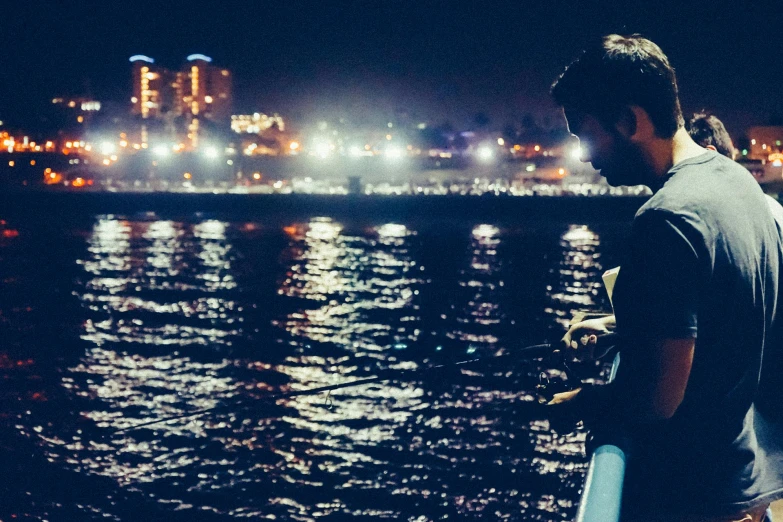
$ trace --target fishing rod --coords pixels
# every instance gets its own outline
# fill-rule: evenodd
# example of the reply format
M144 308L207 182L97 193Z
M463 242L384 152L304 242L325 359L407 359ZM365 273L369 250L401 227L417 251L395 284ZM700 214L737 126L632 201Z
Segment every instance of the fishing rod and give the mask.
M294 391L271 393L253 401L273 402L281 399L311 395L359 386L388 381L404 381L415 375L460 370L464 367L485 362L497 360L514 354L523 353L532 358L543 357L554 357L562 359L562 365L567 374L571 372L570 368L566 363L567 356L560 343L544 343L518 348L512 348L510 353L503 353L502 349L492 356L475 358L449 363L439 364L413 370L382 370L383 375L352 380L347 382ZM142 428L183 419L194 418L236 407L241 406L243 401L239 400L229 405L225 404L196 410L136 424L128 427L117 429L111 432L111 436L124 433ZM596 344L606 349L597 359L603 357L613 349L617 340L617 334L610 333L599 336ZM540 377L539 391L543 389L550 383Z

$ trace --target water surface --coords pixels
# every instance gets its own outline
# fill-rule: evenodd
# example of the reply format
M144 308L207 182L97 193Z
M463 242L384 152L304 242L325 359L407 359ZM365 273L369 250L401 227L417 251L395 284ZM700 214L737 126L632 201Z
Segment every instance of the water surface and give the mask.
M556 221L506 224L464 217L446 224L382 219L351 220L322 214L300 219L244 219L194 214L172 220L153 213L119 215L86 213L77 219L7 218L0 244L0 308L2 392L0 454L4 466L2 520L12 515L33 520L231 520L245 518L280 520L566 520L573 516L585 466L582 433L555 433L536 401L535 389L541 369L540 362L511 357L447 377L427 374L324 394L265 401L266 394L340 383L391 369L416 370L556 338L574 310L607 308L600 284L601 271L618 263L614 245L624 236L625 224ZM225 405L217 414L111 435L114 430L184 412Z

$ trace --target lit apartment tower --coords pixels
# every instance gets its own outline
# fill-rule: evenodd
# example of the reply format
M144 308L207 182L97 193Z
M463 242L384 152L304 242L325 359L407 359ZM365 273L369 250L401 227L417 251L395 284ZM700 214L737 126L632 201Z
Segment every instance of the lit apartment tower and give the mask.
M156 65L153 59L144 55L135 55L130 58L133 68L133 78L132 113L140 115L144 118L158 118L171 111L176 115L191 115L217 121L229 122L232 106L232 86L230 71L212 65L212 59L202 54L194 54L187 57L187 64L181 71L171 72L164 68Z
M232 95L231 75L229 71L212 65L211 58L202 54L193 54L187 57L188 62L185 70L178 74L176 83L182 94L182 112L216 121L228 121L231 115Z
M148 56L140 55L134 55L129 59L133 66L132 74L133 78L132 114L140 115L143 119L158 118L164 110L165 104L165 92L168 88L168 71L155 65L154 60Z

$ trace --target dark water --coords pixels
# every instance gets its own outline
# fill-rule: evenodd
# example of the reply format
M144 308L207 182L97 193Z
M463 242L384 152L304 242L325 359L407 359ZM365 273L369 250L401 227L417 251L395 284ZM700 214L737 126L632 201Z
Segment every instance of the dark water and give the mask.
M297 220L224 218L195 214L171 221L154 214L92 215L85 211L81 216L7 218L0 241L0 310L2 402L0 409L1 519L64 520L370 520L566 520L573 516L584 471L583 433L554 433L534 395L540 362L513 359L443 378L422 375L410 382L390 382L271 402L255 400L270 392L298 390L374 375L383 369L416 369L440 362L494 354L498 349L555 339L574 310L607 308L599 283L601 271L617 262L614 247L625 233L625 223L553 222L498 224L463 217L447 225L366 219L357 222L320 215ZM239 401L251 406L111 436L111 431L151 419Z

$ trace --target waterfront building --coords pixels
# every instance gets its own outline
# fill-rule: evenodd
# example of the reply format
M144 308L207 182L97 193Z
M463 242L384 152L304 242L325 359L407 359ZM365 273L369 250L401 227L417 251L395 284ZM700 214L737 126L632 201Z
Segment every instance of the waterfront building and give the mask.
M187 115L201 117L215 121L229 121L232 103L232 81L230 71L213 65L211 58L202 54L193 54L187 57L186 65L179 71L171 71L156 64L153 58L143 55L135 55L131 57L133 91L131 99L133 115L140 115L142 119L158 119L170 114L177 116Z
M154 59L144 55L135 55L130 58L132 65L132 82L133 87L131 100L132 106L132 114L141 116L142 119L157 118L161 117L171 105L166 103L170 97L169 87L170 74L168 70L155 64Z
M181 95L180 113L195 116L200 116L213 121L228 121L231 114L232 100L232 81L230 71L213 65L211 58L202 54L193 54L187 57L186 68L177 75L177 87Z
M68 121L63 122L71 125L84 123L90 119L92 115L101 110L101 102L95 100L90 98L76 97L57 97L52 99L52 104L62 110Z
M765 163L770 162L780 161L780 156L783 151L783 126L757 126L749 128L748 132L748 136L750 143L750 148L746 157L753 160L760 160Z
M275 126L281 132L285 131L285 124L283 119L280 115L276 113L271 116L257 112L251 115L231 115L231 128L235 133L242 134L261 134Z
M143 120L160 120L164 134L173 134L169 138L179 140L175 134L186 135L191 148L197 148L200 134L204 131L204 119L221 124L227 124L230 118L232 103L232 78L229 70L213 65L211 57L201 54L192 54L187 57L184 66L177 71L172 71L158 65L153 58L143 55L135 55L130 58L132 69L133 93L131 99L133 115L137 115ZM139 130L139 141L143 145L149 142L150 123L143 122ZM179 131L175 130L174 120L181 117L185 118L184 128Z

